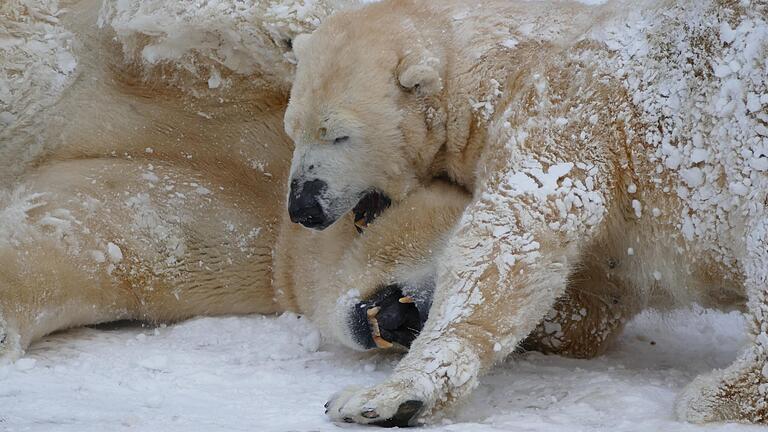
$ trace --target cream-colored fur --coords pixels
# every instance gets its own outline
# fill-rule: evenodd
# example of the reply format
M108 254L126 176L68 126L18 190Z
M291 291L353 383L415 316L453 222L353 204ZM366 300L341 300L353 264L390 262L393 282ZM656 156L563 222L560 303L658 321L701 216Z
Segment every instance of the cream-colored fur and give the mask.
M332 16L311 35L300 39L297 73L286 115L286 130L296 144L291 172L292 180L319 179L330 185L323 197L324 210L331 218L347 212L359 191L375 187L400 200L428 179L442 175L473 191L473 198L438 261L435 302L425 328L390 378L373 388L340 392L331 402L328 412L332 419L368 423L394 421L401 424L427 419L471 393L479 375L518 346L545 318L543 346L558 346L561 332L586 316L598 338L587 338L591 347L610 336L636 308L648 305L665 308L696 301L709 306L747 310L755 340L733 366L696 380L682 395L676 409L679 417L692 421L768 421L767 333L768 229L765 225L768 184L766 53L768 49L768 7L764 1L654 1L590 7L574 3L489 1L480 6L464 1L389 0ZM618 300L618 312L595 301L575 319L569 303L559 304L569 280L580 286L597 281L591 289L599 298ZM595 352L578 341L569 344L574 352ZM564 315L567 326L545 324Z
M324 335L362 350L350 335L348 316L354 305L389 283L407 284L434 277L433 252L440 249L467 202L467 192L437 181L385 212L360 235L349 218L325 233L316 233L286 222L285 194L292 143L281 129L292 65L288 46L271 42L275 32L283 39L306 29L307 22L256 11L242 38L258 42L250 70L225 69L193 48L175 62L146 63L141 57L145 49L164 42L157 34L127 34L123 31L147 22L146 15L136 21L109 8L128 4L108 2L101 14L102 28L98 28L100 0L70 1L56 28L69 38L68 50L78 67L60 94L36 101L40 121L14 125L14 130L40 136L43 145L31 158L16 158L15 172L20 172L0 194L0 352L4 359L14 359L35 339L59 329L122 319L171 322L198 315L294 311L308 315L320 325ZM40 13L19 7L9 19L18 24L19 35ZM317 2L319 17L344 2ZM211 64L216 64L223 85L210 87ZM10 152L27 141L3 140L1 149ZM163 17L176 11L173 1L155 13ZM51 2L51 13L59 16Z

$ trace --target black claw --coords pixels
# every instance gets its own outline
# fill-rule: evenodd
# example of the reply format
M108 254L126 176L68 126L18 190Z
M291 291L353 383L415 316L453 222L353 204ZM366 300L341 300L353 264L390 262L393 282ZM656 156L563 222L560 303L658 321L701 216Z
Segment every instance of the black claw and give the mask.
M330 401L328 401L324 404L324 408L328 409L327 408L329 407L330 403Z
M394 416L389 419L373 423L373 424L377 426L390 428L393 427L407 427L416 426L416 419L423 409L424 403L418 400L410 400L401 404Z
M345 417L344 419L343 417L343 421L346 423L354 423L354 420L353 419L349 417Z

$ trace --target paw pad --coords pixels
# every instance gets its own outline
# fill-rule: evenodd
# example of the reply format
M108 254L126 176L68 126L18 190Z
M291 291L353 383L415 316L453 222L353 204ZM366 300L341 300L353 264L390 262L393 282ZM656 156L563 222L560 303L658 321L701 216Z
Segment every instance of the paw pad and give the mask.
M396 285L390 285L370 299L359 303L355 306L351 319L352 330L357 342L367 349L376 348L390 348L397 344L404 347L409 347L421 330L426 319L427 313L421 313L415 301L411 297L404 295L401 289Z

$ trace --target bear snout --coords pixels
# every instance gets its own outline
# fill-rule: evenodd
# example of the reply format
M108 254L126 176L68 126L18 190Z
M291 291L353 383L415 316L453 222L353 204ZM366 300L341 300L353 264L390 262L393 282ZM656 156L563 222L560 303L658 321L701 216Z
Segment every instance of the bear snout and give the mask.
M288 209L291 221L302 225L308 228L321 230L328 227L332 221L327 216L320 202L320 197L327 189L327 183L318 179L302 182L295 180L291 181Z

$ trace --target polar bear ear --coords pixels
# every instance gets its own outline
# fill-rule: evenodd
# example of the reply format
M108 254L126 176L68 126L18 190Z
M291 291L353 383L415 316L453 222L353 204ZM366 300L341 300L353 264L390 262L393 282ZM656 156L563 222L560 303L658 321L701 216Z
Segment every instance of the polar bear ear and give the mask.
M307 47L308 42L312 34L303 33L298 35L293 38L292 43L292 50L297 60L303 57Z
M401 86L406 89L414 92L422 96L429 96L434 95L442 90L442 81L437 70L431 66L424 64L403 64L407 61L403 61L398 69L398 79Z

